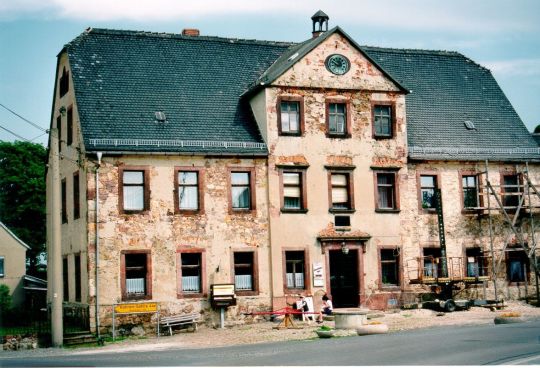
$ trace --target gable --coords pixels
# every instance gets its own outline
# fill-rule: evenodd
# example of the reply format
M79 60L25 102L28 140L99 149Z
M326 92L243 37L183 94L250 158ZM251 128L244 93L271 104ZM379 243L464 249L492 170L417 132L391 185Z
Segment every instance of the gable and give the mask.
M16 248L25 251L31 248L20 239L0 221L0 246L2 251L14 250Z
M327 89L345 89L396 92L401 92L401 88L360 50L345 36L339 32L333 32L304 56L300 58L272 83L272 85L316 88ZM327 58L334 54L344 55L349 61L350 67L348 72L342 75L336 75L329 71L326 65Z

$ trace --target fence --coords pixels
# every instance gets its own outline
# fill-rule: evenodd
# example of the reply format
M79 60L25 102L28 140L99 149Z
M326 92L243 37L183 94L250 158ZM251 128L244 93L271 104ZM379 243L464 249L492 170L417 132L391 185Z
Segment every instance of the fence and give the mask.
M70 333L82 331L90 331L90 324L89 305L80 303L71 303L63 302L63 327L64 333Z

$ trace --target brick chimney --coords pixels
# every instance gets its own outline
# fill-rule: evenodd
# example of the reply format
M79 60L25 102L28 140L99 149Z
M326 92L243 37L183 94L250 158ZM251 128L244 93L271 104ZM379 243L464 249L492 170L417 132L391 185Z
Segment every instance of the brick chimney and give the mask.
M193 36L195 37L200 35L200 33L199 29L191 28L186 28L182 30L182 35L185 36Z

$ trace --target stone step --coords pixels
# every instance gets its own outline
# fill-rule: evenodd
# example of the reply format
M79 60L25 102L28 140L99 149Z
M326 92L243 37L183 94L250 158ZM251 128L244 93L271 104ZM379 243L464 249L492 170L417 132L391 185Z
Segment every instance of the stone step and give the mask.
M73 335L66 337L64 337L63 341L63 345L66 346L75 346L83 344L96 343L96 345L98 341L97 339L94 335L90 334L83 334Z

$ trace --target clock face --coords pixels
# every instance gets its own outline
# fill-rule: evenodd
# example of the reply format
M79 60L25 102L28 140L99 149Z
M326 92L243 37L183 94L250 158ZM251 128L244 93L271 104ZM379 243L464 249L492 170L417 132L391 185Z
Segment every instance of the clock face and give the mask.
M344 56L339 54L334 54L329 56L326 60L326 66L328 70L334 74L338 75L342 75L348 72L350 68L350 63L348 59Z

